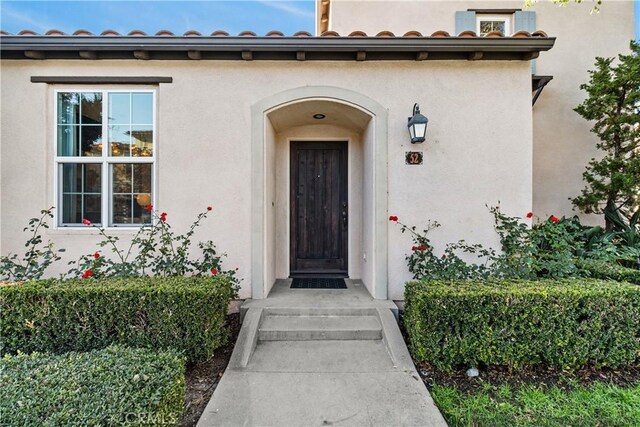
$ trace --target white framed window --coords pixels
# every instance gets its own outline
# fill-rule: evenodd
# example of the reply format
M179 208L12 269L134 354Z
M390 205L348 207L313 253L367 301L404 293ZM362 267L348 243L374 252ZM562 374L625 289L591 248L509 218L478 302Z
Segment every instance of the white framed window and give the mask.
M500 31L504 36L508 36L513 33L512 24L512 14L486 14L476 13L476 33L480 36L484 36L493 31Z
M54 186L56 205L56 226L61 227L84 227L83 219L104 227L136 227L151 223L151 214L145 207L154 204L154 190L156 139L156 93L153 89L136 90L56 89L55 94L55 135Z

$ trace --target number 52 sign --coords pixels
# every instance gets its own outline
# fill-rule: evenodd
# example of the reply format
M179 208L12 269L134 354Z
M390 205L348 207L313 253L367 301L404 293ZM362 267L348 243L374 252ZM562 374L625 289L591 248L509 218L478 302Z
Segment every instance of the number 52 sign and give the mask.
M407 165L422 165L423 163L423 153L421 152L406 152L406 155L405 160Z

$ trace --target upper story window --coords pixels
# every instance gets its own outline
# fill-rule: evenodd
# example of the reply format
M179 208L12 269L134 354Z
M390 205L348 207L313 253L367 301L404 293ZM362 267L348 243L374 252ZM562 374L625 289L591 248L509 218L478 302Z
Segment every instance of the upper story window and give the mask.
M503 35L508 36L513 33L512 24L512 14L486 14L476 13L476 33L480 36L484 36L489 33L495 31L500 31Z
M57 204L57 225L62 226L82 226L84 218L98 225L111 227L144 225L151 222L151 214L145 207L153 203L155 148L155 92L151 90L122 91L110 90L68 91L59 89L56 93L56 146L55 167L56 173L55 188Z

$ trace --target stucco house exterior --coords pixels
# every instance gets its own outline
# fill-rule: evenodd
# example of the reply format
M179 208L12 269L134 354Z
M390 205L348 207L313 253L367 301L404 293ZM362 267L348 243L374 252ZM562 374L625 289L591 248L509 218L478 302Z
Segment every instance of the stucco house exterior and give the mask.
M429 218L444 224L432 237L437 247L460 238L496 247L498 242L487 206L499 203L506 214L521 216L532 210L541 216L573 214L568 199L582 189L581 172L596 146L587 124L571 110L583 99L578 86L585 81L595 56L613 56L627 50L634 33L634 1L605 2L599 15L589 15L590 5L572 5L570 10L542 2L524 11L521 2L475 2L317 0L317 36L302 32L286 36L276 31L265 35L188 32L179 36L163 30L152 36L135 31L123 36L108 30L97 36L81 30L69 35L53 30L42 36L28 31L1 37L0 253L18 252L23 244L22 229L27 219L45 207L56 206L55 219L44 236L66 250L67 261L95 250L99 235L81 224L84 218L106 227L125 241L148 220L147 203L167 213L174 228L185 228L205 205L213 205L215 215L200 228L196 238L214 240L228 255L228 266L237 268L242 279L241 298L265 298L276 280L298 274L342 275L362 281L374 298L403 300L403 285L409 277L404 258L412 243L388 222L389 215L398 215L405 223L421 225ZM411 144L406 123L416 102L429 120L425 143ZM53 275L67 270L62 262Z

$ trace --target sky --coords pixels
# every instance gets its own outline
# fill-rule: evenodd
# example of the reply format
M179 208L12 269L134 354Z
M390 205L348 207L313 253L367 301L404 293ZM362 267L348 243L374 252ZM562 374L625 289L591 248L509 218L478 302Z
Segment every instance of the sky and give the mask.
M24 29L29 29L41 34L51 29L57 29L69 34L79 29L85 29L97 35L108 28L124 34L136 29L153 35L160 30L168 30L179 36L188 30L195 30L205 35L209 35L215 30L223 30L234 36L242 31L249 30L261 36L272 30L282 31L286 36L302 30L314 33L314 24L315 4L313 0L201 0L179 1L148 0L134 1L106 0L63 1L0 0L0 29L15 34Z

